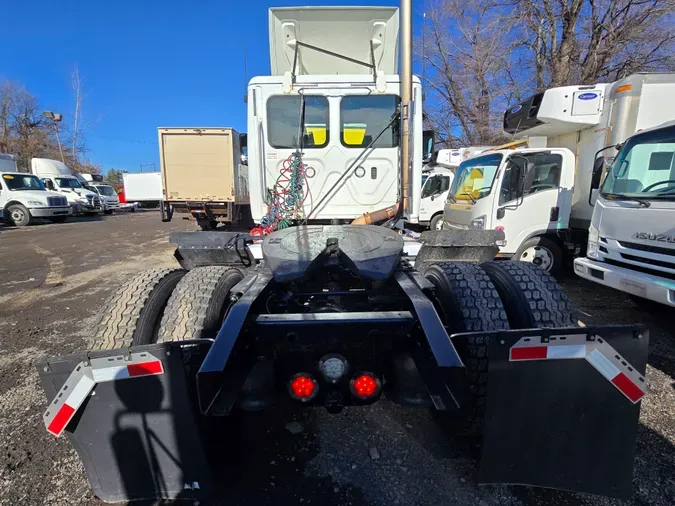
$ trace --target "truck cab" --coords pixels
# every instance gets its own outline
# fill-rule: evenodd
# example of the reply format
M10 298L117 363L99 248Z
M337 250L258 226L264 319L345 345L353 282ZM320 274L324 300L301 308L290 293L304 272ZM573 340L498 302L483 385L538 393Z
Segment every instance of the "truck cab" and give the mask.
M443 229L495 229L504 231L505 239L500 245L500 255L534 263L549 270L562 261L562 248L558 232L569 228L569 218L574 185L575 155L567 148L554 148L548 149L526 148L522 149L489 151L463 161L459 166L445 203L443 221Z
M295 152L301 150L304 175L299 182L302 189L300 210L296 215L283 217L291 221L298 218L318 223L348 222L367 213L396 204L400 193L399 160L400 121L398 117L401 89L397 55L398 13L396 8L300 8L274 8L270 10L270 54L272 75L253 78L248 84L247 105L248 158L251 212L255 222L265 224L276 219L274 207L269 205L274 196L285 191L284 175ZM412 139L409 207L403 213L406 221L418 223L423 152L422 91L419 79L413 78L414 110L411 111Z
M31 161L31 172L40 178L48 190L53 191L65 196L74 213L97 214L103 210L100 198L97 194L84 187L78 178L72 174L69 168L62 162L55 160L39 158L33 158Z
M622 146L611 164L597 195L589 231L586 257L575 259L574 268L576 274L590 281L608 286L640 298L675 307L675 122L671 121L662 126L644 130L630 137Z
M445 201L455 175L454 170L438 167L425 173L426 178L423 184L421 194L419 217L419 223L428 227L432 230L441 230Z
M11 223L17 226L29 226L35 218L43 218L55 222L64 222L72 212L66 198L55 192L47 191L41 180L36 176L31 174L18 172L13 155L0 154L0 218L4 221Z

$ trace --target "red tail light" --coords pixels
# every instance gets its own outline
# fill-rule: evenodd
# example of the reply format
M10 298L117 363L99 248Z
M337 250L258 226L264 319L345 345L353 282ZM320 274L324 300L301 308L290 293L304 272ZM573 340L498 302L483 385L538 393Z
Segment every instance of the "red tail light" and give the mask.
M378 395L381 387L381 382L377 377L369 373L362 373L352 378L350 385L351 394L360 399L368 399Z
M304 402L312 399L318 393L318 384L314 378L311 375L303 373L299 373L292 378L289 384L289 392L293 398Z

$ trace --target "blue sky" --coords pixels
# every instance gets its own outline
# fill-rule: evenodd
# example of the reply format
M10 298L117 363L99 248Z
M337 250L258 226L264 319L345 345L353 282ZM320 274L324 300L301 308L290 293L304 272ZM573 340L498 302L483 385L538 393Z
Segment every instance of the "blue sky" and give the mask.
M79 68L84 91L83 116L88 128L86 136L90 159L107 170L112 167L132 171L140 171L140 164L158 163L157 126L231 126L242 132L246 129L244 45L248 78L269 74L267 8L274 6L310 5L397 5L396 0L372 0L266 1L200 0L193 2L174 0L154 0L74 1L32 0L3 2L0 41L5 49L0 65L0 78L19 82L38 97L43 108L63 113L65 121L72 113L71 74L75 65ZM416 33L421 24L422 0L414 0Z

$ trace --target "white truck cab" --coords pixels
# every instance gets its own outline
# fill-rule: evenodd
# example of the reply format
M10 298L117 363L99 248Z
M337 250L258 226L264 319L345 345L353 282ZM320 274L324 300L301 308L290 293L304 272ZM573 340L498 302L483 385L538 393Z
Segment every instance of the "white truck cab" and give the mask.
M429 227L432 230L441 230L445 201L453 181L455 175L453 170L438 166L425 174L426 178L423 184L421 195L419 217L419 224Z
M117 193L113 187L104 183L103 175L98 174L76 174L76 176L80 181L85 189L91 190L99 196L102 206L104 214L111 214L116 210L120 209L121 204Z
M64 222L72 213L66 198L54 192L47 191L41 180L32 174L17 172L15 160L13 155L0 154L0 217L4 221L12 223L17 226L27 226L36 218L43 218L55 222Z
M586 279L644 299L675 307L675 120L661 126L643 130L629 138L622 146L608 171L595 202L589 233L586 257L574 259L574 269L576 274Z
M303 190L302 204L297 216L283 217L289 219L306 219L310 222L348 222L367 213L396 204L400 193L399 166L400 121L397 117L401 94L398 70L398 9L386 7L299 7L270 9L270 54L272 75L253 78L248 84L247 97L248 160L251 210L254 221L265 225L274 209L269 205L274 195L285 191L285 179L292 155L300 148L305 174L299 182ZM418 223L419 215L423 151L422 90L419 78L413 78L414 107L411 111L411 173L409 179L409 207L402 212L406 221Z
M559 259L552 256L549 250L543 255L540 239L533 239L568 228L574 182L575 156L569 149L563 148L527 149L489 151L461 162L445 203L443 229L495 229L504 231L505 239L500 245L500 256L517 256L548 269Z
M95 193L83 187L82 183L73 175L68 167L62 162L55 160L39 158L33 158L31 161L31 172L42 180L47 189L64 195L67 199L69 204L73 209L73 213L97 214L103 210L99 196Z

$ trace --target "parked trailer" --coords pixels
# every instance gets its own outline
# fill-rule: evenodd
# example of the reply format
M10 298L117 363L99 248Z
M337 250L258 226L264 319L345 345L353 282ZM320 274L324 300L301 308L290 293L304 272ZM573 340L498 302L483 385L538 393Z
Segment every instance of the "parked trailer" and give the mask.
M142 499L207 500L215 488L212 468L227 449L217 442L234 441L239 435L223 428L218 419L242 411L270 409L283 398L308 407L323 407L336 415L346 406L368 406L385 396L403 405L434 409L443 418L450 417L462 432L483 436L477 478L479 482L526 484L623 497L631 496L633 463L641 400L646 392L647 331L639 326L576 327L567 296L545 271L532 264L492 261L505 234L499 230L433 231L422 233L416 259L404 257L404 239L390 227L369 225L310 225L281 229L263 238L260 261L252 254L252 236L228 232L172 233L181 269L155 268L134 277L109 299L95 335L96 351L42 360L37 369L51 402L44 413L45 428L53 435L67 434L82 460L87 477L97 496L107 502ZM293 19L333 20L347 14L371 34L381 34L383 19L398 18L398 11L388 8L297 8ZM406 23L402 39L402 103L412 109L412 27ZM293 48L302 47L302 25L285 24ZM411 20L412 2L405 0L401 18ZM404 147L411 117L401 117ZM410 166L399 164L399 178L403 181ZM405 210L403 194L396 205ZM217 473L221 483L228 473Z
M164 196L162 204L163 221L170 221L174 212L185 214L187 218L196 221L202 230L211 230L217 228L218 224L251 226L248 181L248 166L242 162L241 135L232 128L159 128L160 161L164 188Z

